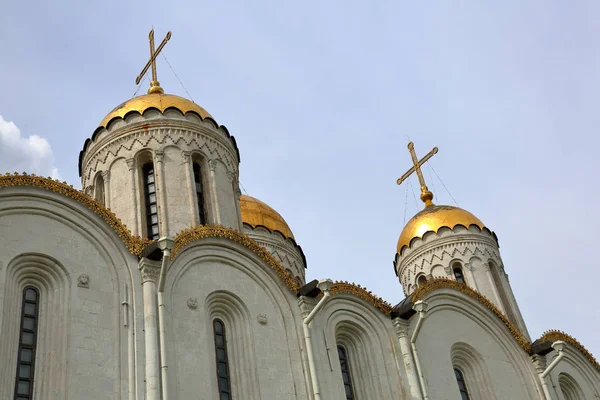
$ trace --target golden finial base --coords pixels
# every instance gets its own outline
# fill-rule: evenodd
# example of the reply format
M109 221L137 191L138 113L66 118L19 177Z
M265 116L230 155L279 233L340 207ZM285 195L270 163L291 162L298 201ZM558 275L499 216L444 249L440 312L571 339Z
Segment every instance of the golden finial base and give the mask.
M147 93L150 94L164 94L164 90L160 87L160 83L157 81L153 81L152 80L151 85Z

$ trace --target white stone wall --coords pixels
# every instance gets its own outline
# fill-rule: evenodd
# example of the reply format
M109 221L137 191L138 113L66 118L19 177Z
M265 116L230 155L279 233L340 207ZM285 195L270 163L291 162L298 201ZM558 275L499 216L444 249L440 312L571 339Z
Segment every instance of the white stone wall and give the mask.
M243 229L244 233L268 250L290 274L294 276L299 284L299 287L305 284L305 273L306 267L302 256L301 251L294 241L290 239L286 239L283 235L278 232L272 232L261 226L254 228L248 224L244 224Z
M89 192L94 193L94 178L99 173L104 173L107 204L134 234L146 235L146 219L141 169L145 162L152 160L154 164L159 212L159 227L161 236L174 236L183 229L198 224L195 187L193 181L192 160L201 159L205 195L204 200L208 222L241 230L238 199L238 162L236 150L227 132L209 120L203 121L191 113L184 116L177 110L167 110L164 115L156 110L146 110L143 116L134 113L110 123L107 129L102 128L95 136L85 152L82 163L82 185Z
M511 288L501 259L497 242L489 231L472 226L468 229L458 225L454 230L447 228L441 228L437 233L431 232L426 233L423 238L412 242L412 247L404 249L402 255L397 256L395 264L397 273L406 295L411 295L418 286L419 278L423 276L428 280L434 278L442 278L455 279L453 268L458 265L461 269L467 285L482 294L495 304L519 329L529 339L528 331Z
M295 295L286 287L272 269L250 251L225 239L203 239L182 252L172 265L166 283L166 294L169 301L168 340L172 363L169 370L173 398L196 398L199 393L203 393L203 399L217 399L218 392L215 370L215 356L212 320L217 317L224 321L226 328L233 396L240 399L308 399L302 358L302 335Z
M128 253L123 244L105 222L82 205L50 191L35 188L19 187L0 189L0 309L0 365L0 399L13 398L20 325L22 290L26 285L33 285L40 290L40 307L34 387L35 399L87 399L128 398L130 389L135 392L136 370L135 349L130 349L134 310L139 304L136 287L136 277L131 275L131 269L136 263L135 257ZM129 291L130 318L125 327L123 303L126 285Z
M594 400L600 397L600 374L578 350L567 344L564 358L556 366L547 378L547 384L552 398L558 400L570 400L572 399L565 399L561 390L561 383L565 386L565 379L569 383L573 391L577 393L579 397L572 400L586 399ZM557 356L557 352L553 351L546 356L546 366L550 364Z
M463 359L478 361L473 369L478 373L466 373L465 380L472 393L477 394L477 399L529 399L533 400L541 399L541 390L535 370L529 356L518 344L502 321L481 304L456 290L448 289L440 289L422 299L428 304L424 321L416 343L429 398L443 400L453 400L461 398L453 369L456 365L465 372L464 363L457 365L457 360L453 363L453 351L468 349L473 349L475 353ZM411 336L418 319L418 315L411 317Z

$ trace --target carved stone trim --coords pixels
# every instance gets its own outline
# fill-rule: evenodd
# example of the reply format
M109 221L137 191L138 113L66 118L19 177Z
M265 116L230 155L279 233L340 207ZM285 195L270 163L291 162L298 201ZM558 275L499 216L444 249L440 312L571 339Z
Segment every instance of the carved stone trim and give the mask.
M262 325L266 325L268 321L267 316L266 314L258 314L257 317L258 322Z
M164 159L164 150L160 149L156 149L154 153L154 159L156 163L162 163Z
M211 172L215 172L217 164L217 160L213 159L212 159L208 161L209 168Z
M102 171L101 174L103 179L105 183L109 183L107 182L110 181L110 175L111 177L110 171L106 170L108 171Z
M81 274L78 278L78 282L77 286L80 287L85 288L89 288L89 282L90 280L89 275L85 274Z
M3 187L24 186L29 186L49 190L74 200L82 204L101 217L114 230L130 252L135 255L139 255L143 250L151 241L140 237L134 237L124 224L110 210L87 194L82 191L78 191L65 182L60 182L49 178L39 177L35 175L23 174L19 174L15 172L13 175L8 174L0 175L0 191Z
M193 310L197 309L198 305L198 301L197 298L190 298L187 300L187 304L188 308L189 308Z
M183 150L181 153L182 159L184 164L188 164L191 163L191 158L192 152Z
M156 262L152 262L142 259L140 262L139 269L141 277L142 284L149 281L157 284L159 276L161 267L160 268L160 263Z
M128 158L130 159L126 159L126 163L129 171L132 171L135 167L135 159L133 158Z
M578 350L591 362L598 371L600 371L600 365L591 353L578 341L573 337L561 331L555 330L549 330L544 333L538 340L543 341L554 342L560 340L565 342L576 348Z
M310 313L314 307L316 303L315 300L312 299L305 296L300 296L297 301L301 312L302 319L305 319Z
M235 178L235 174L233 172L227 171L227 177L229 182L232 183L234 182Z

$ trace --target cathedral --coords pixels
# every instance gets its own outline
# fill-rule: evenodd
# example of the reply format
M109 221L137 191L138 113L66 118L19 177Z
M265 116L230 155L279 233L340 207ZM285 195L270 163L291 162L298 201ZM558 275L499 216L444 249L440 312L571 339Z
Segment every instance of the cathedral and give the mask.
M412 166L398 183L415 173L420 182L423 207L400 232L391 270L404 292L390 304L357 284L326 279L306 281L306 256L286 220L268 204L241 193L239 183L240 150L230 132L199 105L187 99L165 93L157 80L155 60L171 34L155 49L151 31L151 57L138 80L151 69L151 81L148 93L128 100L107 113L83 145L77 162L83 190L51 179L19 172L0 176L0 399L246 400L600 400L600 364L576 339L561 331L548 331L539 338L531 338L505 271L515 267L503 264L496 235L480 218L461 208L434 204L420 167L437 152L436 148L419 160L413 144L408 145Z

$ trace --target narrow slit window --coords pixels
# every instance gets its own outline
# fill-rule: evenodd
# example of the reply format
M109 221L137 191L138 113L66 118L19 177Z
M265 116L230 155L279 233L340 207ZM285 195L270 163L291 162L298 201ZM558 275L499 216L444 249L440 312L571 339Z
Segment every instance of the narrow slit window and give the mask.
M339 345L337 347L338 353L341 369L346 398L346 400L353 400L355 399L353 387L350 372L348 356L346 350L343 346Z
M470 400L470 399L465 381L463 374L459 369L455 368L454 371L455 375L458 385L462 400Z
M225 327L222 321L216 318L213 322L215 347L216 363L216 372L218 384L219 396L219 400L232 400L230 377L226 339Z
M150 162L144 165L142 169L143 175L144 193L145 197L146 215L147 235L148 239L157 240L159 239L158 212L157 211L157 197L155 179L155 173L153 163Z
M39 293L35 287L26 287L23 292L20 334L19 339L18 361L17 365L14 398L16 400L33 399L33 388L36 346L37 340Z
M193 164L193 168L195 187L197 203L198 207L199 218L199 222L202 226L206 224L206 219L204 201L204 194L202 184L202 179L201 168L198 163L194 162Z
M466 283L462 269L460 266L461 265L455 265L453 269L453 271L456 281L460 282L461 283L466 284Z

